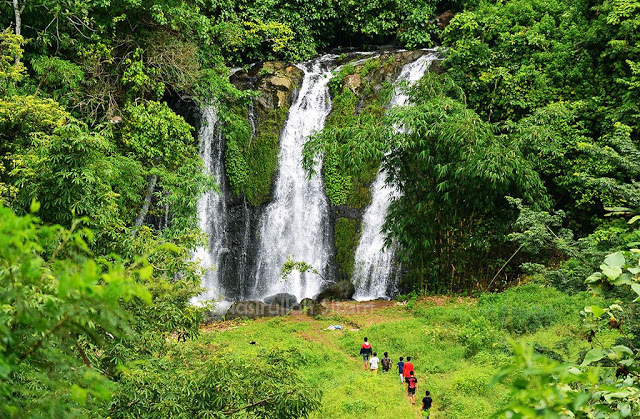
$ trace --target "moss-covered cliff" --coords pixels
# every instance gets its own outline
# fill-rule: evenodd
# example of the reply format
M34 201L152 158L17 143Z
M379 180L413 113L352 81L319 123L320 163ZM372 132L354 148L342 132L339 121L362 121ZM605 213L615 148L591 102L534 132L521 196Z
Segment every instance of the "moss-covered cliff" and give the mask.
M301 82L303 74L299 68L282 62L267 62L253 66L248 72L237 73L232 80L239 88L255 90L256 95L250 108L240 110L247 128L244 132L227 139L226 163L227 173L234 193L238 195L245 194L249 202L254 206L259 206L270 201L274 177L278 164L279 136L290 106Z
M333 100L333 109L326 122L326 129L338 128L354 124L365 124L370 120L376 120L382 117L393 92L393 84L404 65L418 58L425 51L411 51L397 52L389 51L357 64L346 63L336 72L330 83ZM336 279L351 279L355 260L355 253L360 237L361 220L364 210L371 200L370 186L378 171L380 162L374 159L357 174L346 174L339 166L339 157L327 152L323 167L323 175L326 192L332 206L336 260Z
M250 216L251 242L257 232L257 222L264 205L271 201L278 161L280 135L290 107L302 82L303 72L296 66L281 62L268 62L255 65L247 71L236 72L231 81L241 89L254 91L250 106L236 108L236 120L227 122L227 142L225 157L227 178L237 201L230 202L233 223L244 224L244 217ZM393 85L403 66L423 55L425 51L385 51L365 59L359 54L342 54L336 60L338 66L330 82L332 110L326 121L325 129L339 128L353 124L366 124L368 120L376 120L382 117L393 92ZM378 171L380 162L374 159L357 174L346 174L339 165L340 157L327 152L323 159L322 174L326 194L331 205L330 227L333 232L336 280L351 279L355 258L355 251L359 242L362 216L371 199L370 186ZM244 244L242 252L235 249L233 242L241 242L242 229L230 226L231 242L231 252L237 260L241 259L239 254L248 250L247 266L241 268L250 273L256 243ZM248 203L252 209L241 207Z

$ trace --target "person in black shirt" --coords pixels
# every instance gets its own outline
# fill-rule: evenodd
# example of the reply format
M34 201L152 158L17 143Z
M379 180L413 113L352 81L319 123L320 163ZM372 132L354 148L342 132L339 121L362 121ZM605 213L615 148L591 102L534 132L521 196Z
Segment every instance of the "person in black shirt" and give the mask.
M414 371L410 371L410 375L406 380L408 388L408 394L410 401L412 405L414 404L414 400L417 383L418 381L414 374Z
M422 418L427 419L429 419L430 415L430 411L432 403L432 399L430 396L430 392L426 390L425 395L425 396L422 400Z

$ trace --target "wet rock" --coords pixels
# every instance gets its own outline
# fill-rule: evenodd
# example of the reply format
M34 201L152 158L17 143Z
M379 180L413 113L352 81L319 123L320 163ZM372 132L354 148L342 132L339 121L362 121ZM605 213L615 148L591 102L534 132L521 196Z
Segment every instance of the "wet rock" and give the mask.
M225 317L226 320L241 318L255 319L265 317L273 317L286 315L290 310L283 307L277 304L266 304L260 301L250 300L245 301L237 301L232 304L228 310Z
M442 66L442 59L437 59L433 61L432 61L429 67L429 71L430 71L437 74L443 74L445 71L443 67Z
M329 308L324 305L320 302L315 301L309 298L304 298L301 302L298 307L305 314L312 317L324 315L329 312Z
M297 304L297 299L294 295L286 293L277 293L279 294L272 295L263 299L266 304L275 304L279 305L283 308L290 309L294 308Z
M454 15L450 10L448 10L436 17L435 22L437 26L441 29L445 29L449 24L452 19L453 19Z
M329 308L328 308L321 303L317 302L313 302L315 303L309 308L307 313L312 316L321 316L325 315L329 312Z
M359 95L361 90L362 84L362 79L360 75L361 74L356 73L356 74L349 75L345 78L343 82L345 87L349 88L354 94Z
M287 90L291 90L293 86L291 79L281 76L275 75L265 79L265 82L269 84L273 87L277 89Z
M343 280L335 283L331 285L323 291L316 297L316 301L320 302L326 299L335 301L342 300L351 300L355 292L355 288L354 284L347 280Z
M258 117L268 111L287 106L289 106L294 99L296 87L302 82L303 71L296 67L283 62L266 62L255 66L248 72L248 77L253 77L255 81L251 87L260 92L257 102Z
M309 298L305 298L300 302L299 307L301 310L306 308L308 307L312 307L315 303L315 301L313 299Z

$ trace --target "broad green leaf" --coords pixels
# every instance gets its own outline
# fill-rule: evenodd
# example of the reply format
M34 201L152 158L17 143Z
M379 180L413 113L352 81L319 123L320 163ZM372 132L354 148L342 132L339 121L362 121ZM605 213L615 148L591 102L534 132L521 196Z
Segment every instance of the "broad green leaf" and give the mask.
M625 263L625 259L624 255L620 252L615 252L615 253L608 255L605 259L604 263L609 266L612 267L622 267Z
M35 214L33 213L37 213L40 209L41 205L38 201L36 201L34 197L30 205L30 213Z
M573 407L574 411L576 411L589 400L591 396L590 394L585 392L580 392L582 393L577 394L573 402Z
M617 279L612 282L615 286L627 285L631 285L632 281L632 276L628 273L622 273Z
M617 353L619 353L633 355L633 351L629 348L627 346L621 345L615 345L617 346L613 346L611 349Z
M589 306L590 310L596 318L600 318L605 312L605 309L602 308L596 305Z
M631 406L627 403L618 403L617 407L621 417L630 417L631 415L631 410L632 412Z
M601 264L600 267L602 271L602 273L610 280L608 281L613 281L617 278L622 274L622 270L621 268L617 266L613 266L613 267L605 264Z
M629 390L624 390L622 391L615 392L609 393L604 395L605 400L610 403L613 399L623 399L628 397L631 393Z
M602 273L600 272L596 272L589 276L585 281L585 283L592 283L600 281L602 277Z
M591 350L586 354L581 366L586 366L591 364L591 363L599 361L607 355L605 351L599 348L595 348Z

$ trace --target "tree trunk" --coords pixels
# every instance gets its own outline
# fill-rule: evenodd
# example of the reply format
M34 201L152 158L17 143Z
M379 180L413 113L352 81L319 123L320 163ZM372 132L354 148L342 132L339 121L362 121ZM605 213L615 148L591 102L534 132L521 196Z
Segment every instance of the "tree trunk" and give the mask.
M20 8L19 1L17 0L13 0L13 6L15 18L15 34L17 35L21 35L21 15L22 9Z
M136 236L135 235L141 225L142 225L150 207L153 195L157 181L157 175L150 175L149 182L146 195L144 203L142 207L139 212L134 224L134 229L132 229L131 234L132 236Z
M12 0L14 12L15 20L15 34L17 35L21 35L21 14L24 8L24 5L20 6L19 1L20 0ZM17 56L15 59L15 64L16 66L21 63L20 62L20 58Z

